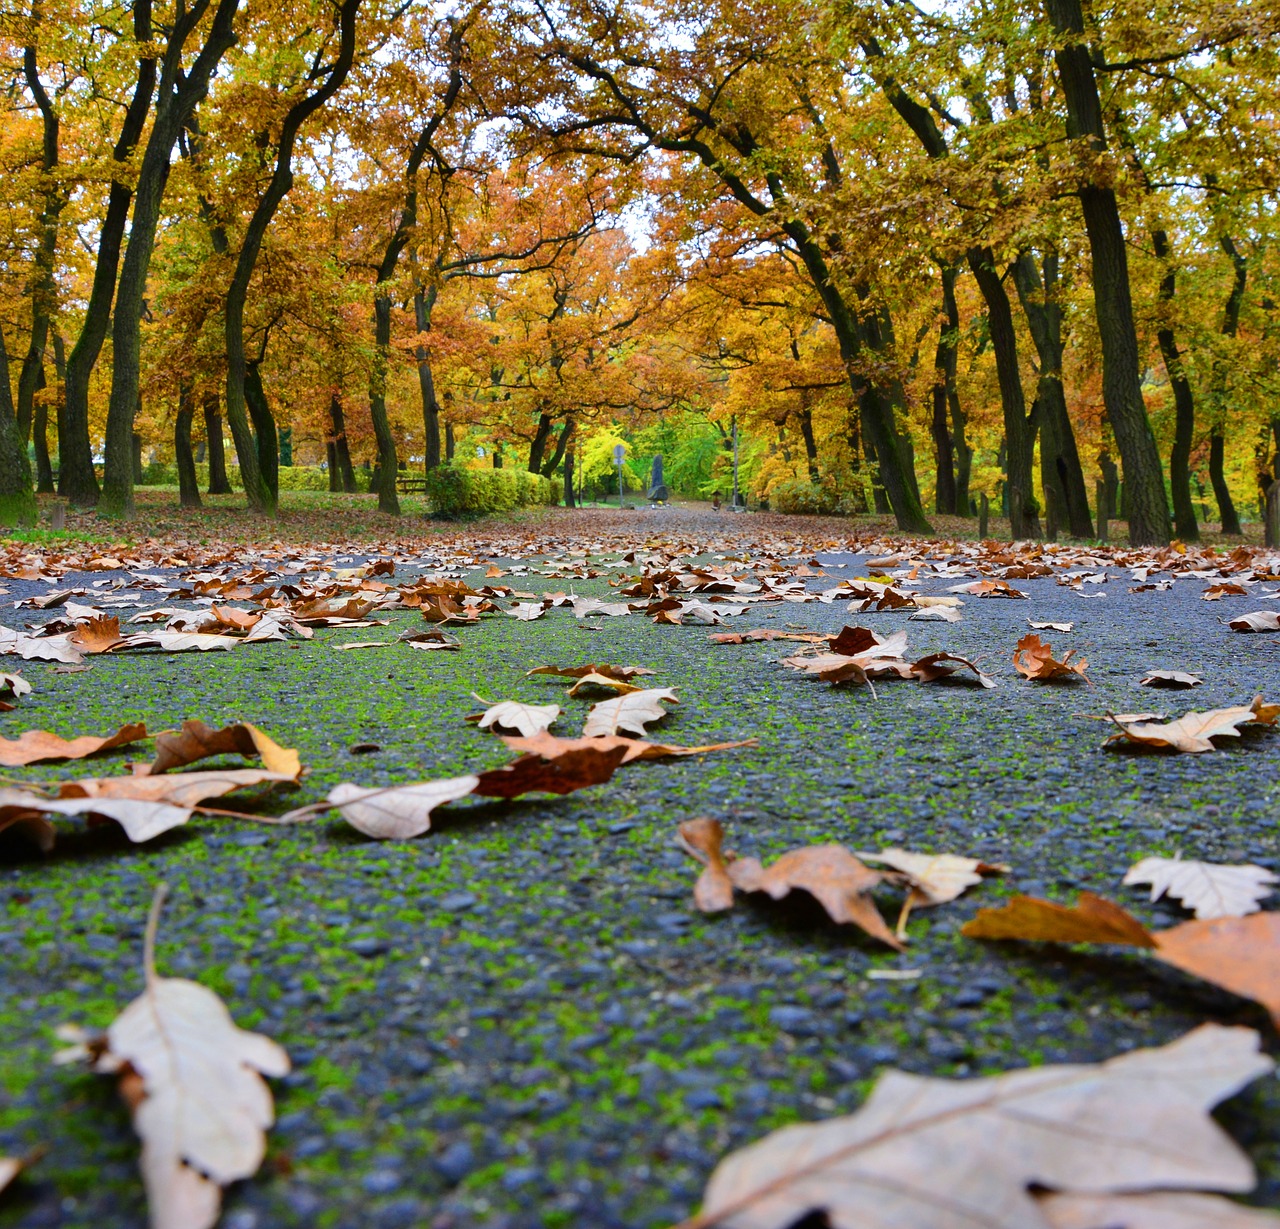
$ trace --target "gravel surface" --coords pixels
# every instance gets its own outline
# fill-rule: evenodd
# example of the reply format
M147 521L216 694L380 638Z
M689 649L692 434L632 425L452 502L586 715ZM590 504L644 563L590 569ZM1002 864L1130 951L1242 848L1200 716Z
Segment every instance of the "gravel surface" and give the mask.
M458 631L462 653L418 653L402 645L335 653L338 641L388 639L420 619L393 611L390 628L319 630L311 641L249 646L222 655L111 655L77 675L26 662L35 691L0 720L0 732L104 733L128 719L162 730L188 718L251 721L300 754L312 773L296 794L264 803L275 812L316 799L339 780L375 785L489 768L509 758L496 738L463 723L481 696L564 704L556 733L575 734L588 704L562 698L568 681L523 676L533 665L603 661L652 667L681 703L652 734L680 744L756 737L759 746L696 759L626 765L609 784L563 798L453 804L420 841L369 842L331 816L303 828L258 827L208 818L138 848L114 828L64 824L56 852L41 858L12 834L0 837L0 1023L0 1156L47 1144L49 1154L0 1204L0 1226L127 1227L146 1223L133 1133L109 1080L48 1063L59 1023L104 1027L141 986L141 931L156 882L170 883L159 948L161 972L197 978L222 995L239 1024L270 1034L290 1050L296 1071L275 1085L279 1118L262 1172L227 1193L226 1229L315 1226L648 1229L689 1215L718 1157L779 1125L854 1110L883 1066L956 1077L1051 1061L1095 1061L1134 1047L1163 1044L1205 1020L1256 1026L1274 1052L1276 1037L1261 1009L1132 952L973 942L958 933L965 919L1017 891L1067 901L1086 888L1121 902L1149 924L1170 925L1186 915L1119 882L1138 857L1167 853L1280 868L1280 733L1249 733L1207 756L1134 755L1100 749L1107 730L1081 713L1203 709L1280 697L1280 636L1233 634L1221 618L1274 605L1251 597L1202 602L1205 580L1181 579L1168 591L1131 593L1128 570L1109 566L1104 598L1085 598L1049 578L1012 581L1030 601L966 599L959 624L907 621L905 614L846 614L845 603L771 604L728 621L726 631L766 626L835 632L845 623L909 632L911 657L941 649L984 660L998 688L883 682L876 689L836 688L776 664L798 644L713 645L704 626L658 626L641 616L579 622L560 609L531 624L497 616ZM1015 868L948 906L915 914L905 956L829 922L810 899L745 901L728 914L704 918L691 905L696 866L672 843L678 821L701 814L721 818L733 849L765 857L815 842L970 854ZM676 510L603 515L582 549L728 532L774 542L791 529L782 518L699 518ZM1265 1079L1228 1103L1217 1116L1253 1156L1262 1180L1250 1202L1280 1204L1280 1090ZM1044 639L1087 658L1093 684L1033 685L1014 674L1009 660L1029 617L1076 624ZM127 752L95 760L12 772L22 782L124 772ZM826 550L813 591L868 571L864 556ZM1139 687L1148 668L1190 670L1206 681L1191 693ZM522 590L564 590L568 580L504 576ZM609 595L604 578L572 583L579 594ZM5 580L11 601L49 586ZM882 970L920 970L918 980L871 979ZM111 578L96 572L59 579L59 588ZM23 609L1 620L10 626L50 616ZM963 577L920 584L940 594Z

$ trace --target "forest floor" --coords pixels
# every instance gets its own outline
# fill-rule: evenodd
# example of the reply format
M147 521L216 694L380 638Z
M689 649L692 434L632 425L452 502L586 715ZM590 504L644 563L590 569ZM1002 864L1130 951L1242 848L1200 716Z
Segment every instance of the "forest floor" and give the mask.
M1064 546L1057 572L1081 565L1108 577L1079 591L1050 576L1010 581L1030 600L965 600L960 622L907 622L904 613L848 614L846 601L760 604L716 627L659 625L643 615L578 619L561 607L530 623L495 614L455 629L461 652L414 652L395 633L424 626L417 610L387 610L387 627L317 629L312 639L246 644L231 653L102 654L78 674L12 658L35 689L0 719L0 732L106 733L128 720L162 731L189 719L254 722L310 768L299 790L264 804L277 812L319 799L338 782L381 785L480 771L511 759L500 740L464 721L480 696L564 706L554 732L576 734L589 703L565 698L567 679L525 676L531 667L602 662L649 667L680 702L649 736L686 745L755 738L757 745L692 758L627 764L608 783L562 797L462 801L438 812L420 840L372 842L331 814L291 828L205 818L138 846L115 827L63 823L54 852L40 856L13 831L0 836L0 1157L44 1146L48 1153L0 1199L1 1228L111 1229L145 1223L135 1136L109 1079L50 1063L59 1024L104 1028L140 989L143 923L157 882L171 886L157 950L161 973L197 979L222 996L238 1024L272 1036L290 1052L295 1071L274 1084L278 1118L261 1172L226 1193L226 1229L369 1226L373 1229L658 1229L690 1215L718 1158L780 1125L854 1111L882 1068L957 1077L1050 1062L1087 1062L1170 1041L1205 1021L1250 1025L1277 1044L1264 1010L1129 950L983 942L961 936L963 922L1019 892L1070 903L1083 888L1122 903L1147 924L1171 925L1189 915L1120 883L1127 866L1152 853L1280 868L1280 733L1249 733L1203 755L1134 755L1101 749L1107 729L1083 715L1154 709L1173 714L1280 697L1280 635L1236 635L1221 619L1264 604L1247 597L1202 602L1203 578L1142 591L1118 557ZM397 582L454 570L478 588L495 565L515 589L619 599L608 580L637 575L650 551L735 569L771 558L815 592L880 570L890 525L687 509L543 511L511 523L461 526L299 506L269 525L223 509L188 515L143 492L143 516L119 527L87 516L8 550L10 574L18 557L99 559L55 581L144 605L167 605L133 578L261 569L298 578L387 557ZM802 892L777 903L755 893L724 914L701 915L692 902L697 865L674 844L678 823L699 815L721 819L733 849L765 858L817 842L964 854L1012 867L946 906L914 913L903 955L832 921ZM834 687L778 664L803 644L712 642L708 633L764 628L835 633L846 623L909 633L910 659L939 649L980 660L999 685ZM1259 1168L1252 1204L1280 1205L1280 1085L1264 1079L1217 1114ZM1087 659L1092 684L1037 685L1015 674L1009 660L1030 619L1074 624L1044 638ZM92 761L9 770L21 785L127 771L128 749ZM1205 680L1192 694L1139 687L1149 668L1191 671ZM53 586L0 576L10 604ZM56 617L59 610L9 609L9 627ZM916 580L937 595L966 578ZM393 643L336 653L346 641Z

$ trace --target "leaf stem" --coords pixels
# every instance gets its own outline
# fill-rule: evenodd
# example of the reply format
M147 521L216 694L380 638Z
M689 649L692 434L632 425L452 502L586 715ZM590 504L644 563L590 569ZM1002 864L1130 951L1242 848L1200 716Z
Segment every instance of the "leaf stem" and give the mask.
M157 979L155 961L155 950L160 914L168 893L168 884L162 880L156 885L146 927L144 942L144 974L148 986L152 986Z

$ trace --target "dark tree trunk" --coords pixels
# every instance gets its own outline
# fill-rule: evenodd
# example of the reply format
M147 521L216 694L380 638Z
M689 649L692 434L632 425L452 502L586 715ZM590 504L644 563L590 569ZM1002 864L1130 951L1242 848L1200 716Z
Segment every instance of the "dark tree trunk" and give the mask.
M946 390L952 430L952 440L955 462L955 513L966 517L971 515L969 491L973 452L967 441L967 417L959 400L957 375L960 322L955 292L955 278L943 278L943 306L948 328L953 340L946 357Z
M51 494L55 492L48 439L48 406L43 398L38 398L34 406L33 431L33 441L36 463L36 488L38 494ZM36 393L44 391L46 387L43 365L40 370Z
M257 450L246 412L246 361L244 335L244 316L249 284L265 234L279 206L293 185L292 156L298 132L303 123L324 105L341 86L353 62L355 47L355 22L360 0L343 0L338 12L340 38L337 56L318 74L319 86L296 101L282 118L273 174L248 223L225 300L224 331L227 361L226 412L240 462L241 479L250 508L275 515L277 497L260 473ZM394 484L394 465L386 477Z
M341 490L347 493L355 493L357 489L355 476L346 434L344 409L338 395L335 391L331 396L329 409L332 435L330 442L337 463L331 465L331 474L336 473L339 479L339 485L330 487L334 490Z
M453 424L446 421L444 429L445 441L445 459L449 462L453 461L455 453L455 441Z
M1028 419L1019 363L1016 333L1009 299L989 248L972 248L968 253L968 262L977 282L987 308L989 335L995 359L1001 397L1007 454L1009 505L1008 513L1013 537L1017 539L1033 536L1038 527L1037 508L1032 491L1034 439Z
M1075 538L1092 538L1093 529L1083 469L1061 379L1063 348L1061 307L1057 299L1058 255L1051 249L1043 259L1043 278L1030 252L1022 252L1013 266L1015 281L1039 363L1037 398L1040 436L1042 483L1047 499L1052 498L1057 522Z
M132 156L150 113L156 78L156 59L152 56L139 59L135 87L112 154L113 172L105 215L98 236L97 261L81 331L66 361L65 408L59 436L59 492L75 505L92 506L98 502L100 490L94 466L89 428L89 383L109 327L120 257L132 198ZM151 0L138 0L132 5L133 35L137 47L148 47L152 41Z
M1211 400L1213 419L1210 435L1210 477L1220 514L1221 532L1225 535L1240 535L1243 530L1225 479L1225 436L1226 402L1229 367L1227 360L1221 357L1214 361L1211 377ZM1233 272L1232 286L1225 305L1221 333L1224 337L1235 339L1238 331L1239 317L1247 281L1248 269L1247 259L1237 249L1232 238L1224 234L1219 237L1220 247L1232 262Z
M1166 545L1171 539L1171 526L1159 454L1141 393L1141 372L1124 235L1115 189L1107 182L1084 182L1078 190L1090 248L1096 321L1101 340L1104 402L1124 466L1129 539L1132 545ZM1068 134L1087 143L1094 155L1106 150L1102 113L1080 0L1044 0L1054 33L1067 39L1054 53L1068 113Z
M813 426L812 412L808 404L808 389L801 391L802 404L797 416L805 449L809 481L815 485L819 482L818 451Z
M371 417L377 449L376 472L379 511L385 514L399 516L400 510L396 482L398 464L394 438L390 428L385 397L385 390L391 333L391 300L383 293L375 297L375 355L369 395Z
M331 493L338 493L342 491L341 480L338 470L336 447L332 438L326 440L326 453L328 476L328 488Z
M179 484L181 507L200 508L202 504L191 441L191 433L195 410L195 398L190 384L185 381L180 384L174 436L175 458Z
M545 411L540 413L537 428L531 444L527 467L530 473L540 473L545 449L553 428L553 420Z
M1158 228L1151 231L1155 255L1164 263L1164 272L1159 289L1160 322L1156 335L1174 398L1175 428L1169 466L1171 491L1174 513L1174 529L1180 539L1187 542L1199 540L1199 531L1192 497L1190 462L1195 430L1195 409L1193 393L1172 328L1172 308L1176 292L1176 271L1167 232Z
M576 444L575 433L572 429L572 422L566 424L567 432L567 438L565 442L563 480L564 502L566 508L572 508L576 506L574 485L574 474L576 450Z
M1213 427L1209 437L1210 445L1209 468L1211 483L1219 510L1222 535L1242 535L1242 527L1225 478L1225 440L1220 427Z
M105 461L101 505L108 514L127 514L133 507L133 472L130 453L140 374L140 330L146 285L173 148L190 115L207 92L210 79L223 55L235 42L233 24L240 0L221 0L208 28L207 40L194 61L184 65L184 43L205 17L209 0L198 0L182 11L172 25L161 62L157 102L152 125L138 171L127 247L122 264L112 319L112 377L105 436Z
M33 525L37 518L37 505L31 485L31 476L26 446L20 437L11 389L9 363L2 330L0 330L0 526Z
M557 441L557 445L551 457L543 463L540 473L545 477L551 478L563 458L572 430L572 420L566 420Z
M243 393L254 432L256 461L261 480L269 495L272 508L278 501L279 477L279 439L277 425L268 403L260 375L260 362L255 360L245 363L243 386ZM243 460L241 466L243 478Z
M439 465L441 460L440 419L440 409L436 394L430 352L425 345L419 344L415 349L415 359L418 371L424 426L424 470L428 472ZM431 315L437 292L433 286L426 291L418 290L414 295L415 321L419 335L428 332L431 326Z
M131 483L135 487L143 483L143 466L142 462L143 440L141 434L136 431L131 431L130 436Z
M58 388L56 404L56 428L58 444L59 468L59 477L61 473L63 442L67 434L66 417L66 382L67 366L65 344L60 332L55 330L53 334L54 367Z
M228 494L231 490L227 476L222 421L218 393L211 389L204 394L203 407L208 452L209 472L208 494L213 495Z
M935 508L939 514L956 514L959 510L957 492L955 448L949 421L950 399L955 393L957 337L951 323L948 302L954 307L954 287L956 274L953 267L943 265L941 272L944 306L935 353L935 371L932 401L931 433L933 437L936 463Z

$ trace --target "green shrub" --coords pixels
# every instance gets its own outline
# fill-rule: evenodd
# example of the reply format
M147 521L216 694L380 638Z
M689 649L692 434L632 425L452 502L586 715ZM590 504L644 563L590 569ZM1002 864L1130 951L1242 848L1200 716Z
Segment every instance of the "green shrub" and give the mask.
M774 484L768 494L771 509L780 513L795 514L831 514L840 511L842 500L838 493L803 479L792 479Z
M296 466L280 466L279 471L279 491L329 491L329 476L327 471L318 467Z
M555 488L549 479L524 470L506 469L472 469L446 463L428 472L426 495L435 515L454 517L472 517L502 514L520 506L555 503Z
M294 466L280 466L279 471L279 491L329 491L329 482L327 471L316 467ZM171 462L154 462L143 468L143 486L178 486L177 464ZM200 490L207 491L209 479L207 463L197 463L195 467ZM228 464L227 471L228 481L233 490L239 491L241 487L238 466Z

